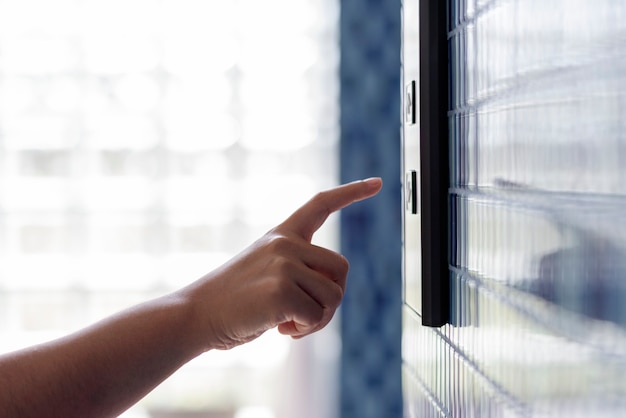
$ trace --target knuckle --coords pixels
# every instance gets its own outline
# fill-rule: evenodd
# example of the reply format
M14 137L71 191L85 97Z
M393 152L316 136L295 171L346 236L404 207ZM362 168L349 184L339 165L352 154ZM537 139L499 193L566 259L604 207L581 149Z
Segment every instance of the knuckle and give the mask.
M289 257L285 255L278 255L274 257L274 265L275 271L279 277L283 280L289 278L293 272L296 266L294 260Z
M325 198L325 192L321 191L315 193L312 198L311 200L319 202L319 201L323 201Z
M346 278L348 274L350 267L349 261L342 255L338 254L332 261L332 267L328 271L329 276L332 280L338 284L345 283Z
M344 278L348 273L350 268L350 264L348 259L344 256L343 255L339 255L339 262L338 264L339 268L339 272Z
M337 308L343 299L344 293L340 286L338 285L334 285L330 293L329 308Z
M318 192L312 197L311 202L312 202L321 208L325 209L327 216L330 212L327 203L327 192L321 191L323 192Z
M310 323L308 323L312 326L314 326L320 323L324 318L324 309L320 308L310 313L310 319L309 317Z
M283 254L289 251L289 250L293 245L290 239L286 236L282 234L273 234L269 239L267 244L271 252L277 254Z

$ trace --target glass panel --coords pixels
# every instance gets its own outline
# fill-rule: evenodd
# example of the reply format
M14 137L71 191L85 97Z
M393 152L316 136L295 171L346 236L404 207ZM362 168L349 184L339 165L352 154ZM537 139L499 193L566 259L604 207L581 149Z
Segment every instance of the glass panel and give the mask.
M405 306L403 340L405 410L409 417L432 416L622 416L626 411L624 376L626 366L626 188L624 180L626 79L625 6L612 1L454 0L449 2L450 85L452 89L449 117L451 161L451 234L450 252L451 324L437 329L422 328L412 310Z

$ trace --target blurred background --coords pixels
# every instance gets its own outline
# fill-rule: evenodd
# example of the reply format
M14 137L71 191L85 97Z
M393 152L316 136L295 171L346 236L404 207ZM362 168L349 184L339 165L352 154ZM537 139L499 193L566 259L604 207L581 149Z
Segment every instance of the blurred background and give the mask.
M60 336L132 304L169 292L203 275L247 246L317 191L338 184L339 62L339 0L200 1L146 0L0 0L0 336L0 351L7 351ZM270 331L254 343L226 352L213 352L187 365L125 415L172 417L165 413L202 412L207 416L246 418L333 417L337 415L337 365L340 347L336 320L323 333L297 343ZM317 244L338 249L338 227L335 217L314 237Z

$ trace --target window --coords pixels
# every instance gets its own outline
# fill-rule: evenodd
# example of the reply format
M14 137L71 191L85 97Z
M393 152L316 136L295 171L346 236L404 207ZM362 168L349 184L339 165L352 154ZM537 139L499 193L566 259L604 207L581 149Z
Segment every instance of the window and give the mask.
M130 305L178 288L221 264L281 220L316 191L336 184L338 113L338 3L334 0L207 1L141 0L0 0L0 333L0 350L6 351L62 335ZM220 409L238 411L241 417L275 417L281 407L274 390L293 347L289 340L270 331L256 343L227 352L213 352L190 363L140 403L143 409ZM337 232L332 221L316 235L316 243L335 248Z

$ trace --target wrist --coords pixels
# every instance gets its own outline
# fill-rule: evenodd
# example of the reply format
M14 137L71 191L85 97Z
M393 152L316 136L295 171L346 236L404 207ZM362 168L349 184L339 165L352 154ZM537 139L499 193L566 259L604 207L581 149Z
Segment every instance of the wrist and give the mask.
M181 328L183 331L185 343L194 350L198 355L204 352L214 349L221 349L220 340L215 322L219 322L218 315L214 311L221 309L216 306L216 301L210 299L210 294L216 293L205 289L206 285L203 280L200 280L176 292L175 296L180 302L182 312L183 310Z
M190 358L195 357L212 348L208 342L207 333L205 329L202 333L202 326L199 324L201 316L194 301L192 293L179 290L171 294L164 297L163 306L169 318L170 326L174 328L173 335L176 335L176 341L180 349L184 350Z

